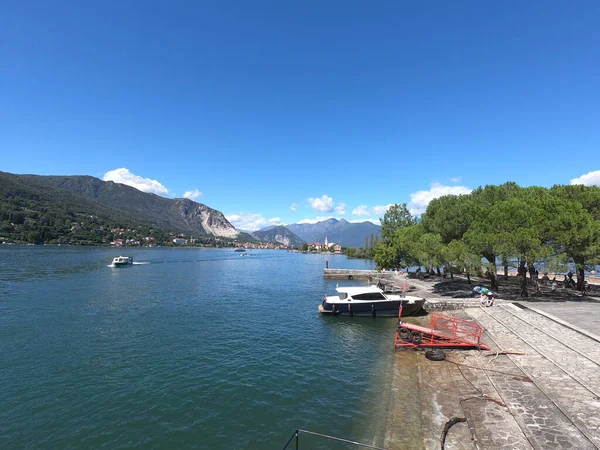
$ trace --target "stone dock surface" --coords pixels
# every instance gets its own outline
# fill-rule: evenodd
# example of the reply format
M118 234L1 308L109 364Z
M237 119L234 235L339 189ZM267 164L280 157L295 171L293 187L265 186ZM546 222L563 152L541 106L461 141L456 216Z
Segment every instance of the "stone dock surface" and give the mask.
M441 449L444 427L456 421L447 431L444 449L600 449L600 320L600 302L585 302L565 305L535 302L505 303L489 308L469 308L451 313L458 317L477 320L485 329L483 341L492 347L492 352L448 350L446 361L437 362L426 359L423 351L400 350L395 353L394 379L390 393L392 398L384 447L388 449L414 448L414 429L406 434L403 430L406 414L419 414L424 449ZM418 396L419 410L406 411L405 405L416 402L411 396ZM413 386L409 391L402 388L408 378ZM495 355L503 350L521 354Z
M389 404L384 441L376 443L390 450L423 448L428 449L600 449L600 298L591 296L544 301L544 296L534 297L532 301L498 299L492 307L482 309L467 289L447 296L433 286L437 281L417 279L404 275L372 273L368 274L352 274L354 279L367 279L374 283L387 279L390 285L402 286L406 281L411 294L426 298L429 312L435 310L463 319L476 320L484 329L483 340L493 351L461 350L446 350L446 361L430 361L423 350L392 350L393 336L390 336L390 352L394 360L391 382L388 388ZM405 318L410 322L428 326L429 316ZM337 273L334 277L347 278L350 273Z

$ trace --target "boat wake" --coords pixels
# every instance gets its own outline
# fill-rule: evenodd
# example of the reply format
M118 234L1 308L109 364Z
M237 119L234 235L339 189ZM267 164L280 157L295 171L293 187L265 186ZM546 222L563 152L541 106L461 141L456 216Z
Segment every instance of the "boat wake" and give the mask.
M132 265L146 265L151 264L150 262L133 262ZM119 267L112 264L110 264L106 266L112 268Z

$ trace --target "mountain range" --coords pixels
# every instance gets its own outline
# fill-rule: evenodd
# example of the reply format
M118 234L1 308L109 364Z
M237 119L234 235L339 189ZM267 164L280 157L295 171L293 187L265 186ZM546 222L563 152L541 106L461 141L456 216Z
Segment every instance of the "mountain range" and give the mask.
M344 247L354 247L359 248L365 246L365 238L370 238L371 235L380 236L381 231L381 227L372 223L367 221L358 223L353 223L343 219L340 220L333 218L312 224L305 223L299 224L291 224L286 226L289 230L307 243L317 241L323 243L327 237L328 242L334 242L339 244ZM274 227L268 227L261 230L262 231L268 230Z
M370 222L352 223L345 220L330 219L313 224L293 224L285 226L272 226L250 233L239 232L225 217L221 212L189 199L181 198L171 199L140 191L127 185L102 180L89 176L57 176L17 175L0 171L0 233L18 240L34 242L59 241L66 236L68 241L103 243L108 236L106 232L110 227L152 229L164 232L177 232L196 237L217 237L233 239L240 241L259 241L298 247L313 241L324 242L325 238L346 247L363 247L366 239L373 235L380 235L380 227Z
M238 233L221 212L204 205L185 198L170 199L149 193L145 193L126 185L109 181L103 181L90 176L52 176L20 175L22 179L31 183L61 189L113 209L133 214L137 216L154 220L163 228L178 231L213 235L222 237L235 238Z
M288 246L300 247L305 241L284 226L272 226L264 229L256 231L251 234L253 237L259 241L264 242L278 243L290 247Z
M132 187L110 181L103 181L90 176L55 176L17 175L0 172L0 206L2 210L3 231L30 232L51 231L51 234L62 234L66 222L69 228L79 228L82 221L93 222L98 225L95 229L100 229L110 225L116 226L143 227L149 229L159 229L165 232L181 232L189 235L212 236L227 238L235 238L240 235L221 212L199 203L184 198L170 199L142 192ZM12 230L7 230L10 226L17 227Z

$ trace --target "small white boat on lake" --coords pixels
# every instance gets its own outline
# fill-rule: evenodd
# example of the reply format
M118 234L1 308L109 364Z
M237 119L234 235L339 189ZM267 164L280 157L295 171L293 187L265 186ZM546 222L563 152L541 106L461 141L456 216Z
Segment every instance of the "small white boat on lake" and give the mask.
M414 315L423 309L426 300L420 297L386 293L381 289L373 285L367 287L361 286L337 287L338 296L326 296L321 304L318 308L320 313L338 315L359 315L384 316L398 316L400 306L402 306L402 316Z
M133 257L123 256L119 256L114 258L112 262L112 266L116 267L120 267L133 265Z

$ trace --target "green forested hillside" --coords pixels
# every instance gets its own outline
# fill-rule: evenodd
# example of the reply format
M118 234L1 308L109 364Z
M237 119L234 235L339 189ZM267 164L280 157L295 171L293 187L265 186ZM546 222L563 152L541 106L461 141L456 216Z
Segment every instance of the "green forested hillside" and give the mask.
M192 204L201 207L219 218L222 222L227 222L227 226L232 227L220 212L187 199L171 199L140 191L132 187L110 181L106 182L90 176L49 176L21 175L22 179L34 184L58 188L94 202L100 205L152 222L154 226L166 230L173 230L198 234L207 234L205 230L198 224L191 223L185 215L180 213L180 209L190 208Z
M172 241L173 236L181 234L197 239L200 243L216 243L216 237L206 232L195 216L189 215L197 210L211 214L211 224L216 220L221 226L233 228L219 212L186 199L168 199L144 193L130 187L89 177L48 177L29 175L16 175L0 172L0 239L9 241L35 243L58 243L103 244L118 239L131 242L164 244Z
M9 240L37 243L48 242L71 242L97 244L113 240L114 236L113 229L135 229L137 233L130 233L132 239L134 234L147 235L150 230L155 230L156 239L166 240L166 233L158 228L155 222L143 220L125 212L112 209L75 195L67 191L49 186L44 186L12 174L0 173L0 236Z
M300 238L284 226L276 226L265 230L260 230L252 233L253 237L262 242L267 242L278 243L287 246L299 247L305 242Z

